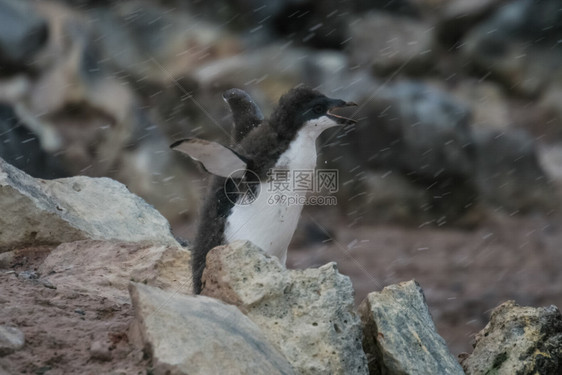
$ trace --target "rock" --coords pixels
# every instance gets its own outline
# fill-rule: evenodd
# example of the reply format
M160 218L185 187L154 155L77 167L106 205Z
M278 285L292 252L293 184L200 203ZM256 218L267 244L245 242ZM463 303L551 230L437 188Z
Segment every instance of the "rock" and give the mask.
M137 283L131 283L129 288L135 312L135 324L145 349L152 359L155 374L191 374L294 374L291 366L268 340L255 324L234 307L204 296L189 296L169 292Z
M11 106L0 104L0 157L12 165L36 178L53 178L68 177L69 175L63 168L59 159L51 155L43 150L37 135L23 125Z
M9 251L7 252L0 252L0 269L5 269L10 268L10 267L16 258L15 253L14 251Z
M90 353L92 359L94 359L102 361L107 361L111 360L112 356L112 354L109 348L109 343L102 341L97 340L92 342L89 349Z
M340 143L332 141L323 147L319 162L334 165L338 168L341 188L338 198L341 207L364 220L375 222L386 219L402 223L473 226L485 214L485 207L502 208L510 213L536 211L548 212L556 207L554 193L548 177L538 162L535 142L523 132L510 130L510 109L507 100L493 82L480 85L466 79L454 89L458 99L443 89L422 83L406 82L382 86L352 100L362 103L355 117L362 119L355 127L346 131Z
M448 350L445 342L442 337L438 335L428 309L422 289L416 281L411 281L385 287L382 292L374 292L369 294L359 307L359 311L364 327L364 338L363 345L369 359L369 368L370 374L463 374L462 368Z
M562 373L562 316L558 308L554 306L536 308L520 306L513 301L508 301L499 306L492 311L490 321L482 331L476 336L473 353L463 360L462 364L466 374L496 374L500 375L523 374L557 374Z
M354 100L362 98L358 93L366 95L372 94L374 80L367 72L358 70L349 66L349 59L345 53L338 51L314 50L301 47L291 47L290 45L274 43L258 50L250 50L235 56L208 63L193 71L191 75L200 89L197 99L204 103L208 100L209 104L216 103L217 98L221 97L222 91L235 87L242 88L249 93L259 106L267 118L280 96L296 85L303 83L310 86L314 87L331 96L343 97L347 100ZM228 113L225 106L216 118L220 119Z
M432 26L413 19L381 13L371 13L351 25L351 39L349 49L352 65L356 64L361 66L372 67L373 72L378 75L388 75L398 70L402 73L419 74L427 71L433 62Z
M176 156L169 152L170 142L156 129L147 132L142 141L135 147L129 147L120 154L120 168L112 174L113 178L124 183L131 192L141 197L148 203L156 208L165 217L171 222L175 222L195 216L201 193L194 182L199 178L185 163L177 162Z
M353 288L348 277L338 273L335 263L329 263L317 269L297 270L286 270L275 257L271 257L249 242L237 241L225 246L221 246L211 250L207 256L207 265L203 275L204 287L202 293L235 305L260 327L270 341L276 345L299 374L367 374L366 358L361 347L361 332L359 319L354 310Z
M562 58L562 50L559 42L562 37L562 27L560 21L559 10L560 4L558 0L533 1L529 0L517 0L508 3L500 8L490 17L469 32L463 42L462 51L475 68L479 69L482 74L498 80L507 88L526 95L535 95L548 86L554 84L558 86L562 85L562 66L559 62Z
M101 62L105 60L92 41L93 37L86 17L78 11L72 10L61 3L49 2L37 3L38 9L50 24L49 46L37 58L36 64L42 67L39 75L33 80L24 96L12 104L23 123L37 135L44 150L50 152L65 151L61 158L67 162L67 166L76 166L82 164L78 170L71 169L74 173L83 172L86 167L95 170L107 170L113 167L116 154L135 128L135 98L129 89ZM92 154L103 155L104 161L96 165Z
M165 289L183 293L191 293L192 288L190 271L190 252L178 246L154 245L147 243L129 243L113 241L101 241L88 240L62 244L50 252L39 268L39 273L59 290L65 290L101 296L117 302L128 303L128 293L127 288L130 281L140 282Z
M46 21L40 16L29 2L2 0L0 3L0 61L5 69L6 65L20 69L28 64L34 57L38 50L42 48L46 42L48 37L48 33Z
M437 12L436 36L438 40L448 48L455 46L469 30L495 11L500 6L507 1L503 0L475 0L467 2L462 0L444 1L436 8L434 5L435 1L425 1L427 9L423 9L429 14Z
M263 102L254 87L260 88L267 93L272 93L271 97L272 101L274 96L278 97L298 83L303 66L303 61L309 58L312 51L301 48L291 48L286 45L274 44L256 51L249 51L242 54L211 62L193 70L190 74L202 89L208 89L218 86L222 91L234 87L243 87L256 101L267 117L272 105L267 101ZM220 90L215 96L220 98ZM271 72L281 72L282 74L273 73ZM225 107L224 113L228 112Z
M0 363L0 375L13 375L13 373L11 373L4 369L4 368Z
M10 354L20 349L24 346L25 342L25 337L24 333L17 328L3 325L0 325L0 357Z
M289 1L279 3L284 5L278 14L273 18L271 23L277 36L286 38L290 36L293 41L300 44L316 48L339 49L349 41L349 37L348 26L352 21L351 13L348 8L354 6L349 4L342 7L339 0L326 0L319 3L316 1L306 0L304 1Z
M18 247L43 244L52 245L86 239L98 239L127 241L131 242L148 241L157 244L173 245L178 244L171 234L168 222L152 207L147 204L140 198L130 193L124 185L107 178L92 178L81 176L50 181L35 179L0 159L0 211L4 213L0 218L0 251L6 251Z
M370 105L375 113L371 113L372 122L376 122L376 127L371 124L363 124L367 128L359 130L357 136L363 138L362 157L373 165L393 166L408 173L412 172L420 176L432 177L444 174L456 174L466 176L472 174L473 162L470 147L472 139L470 124L471 113L469 108L453 98L446 92L421 83L404 81L381 91ZM367 139L366 132L378 129ZM366 150L366 143L372 144L371 150Z
M273 40L286 40L293 44L309 46L318 49L341 49L349 39L348 26L358 14L374 8L411 14L412 10L408 0L394 0L390 2L384 0L374 1L358 1L348 2L343 5L337 0L322 1L308 0L270 1L250 0L242 2L219 1L211 3L201 2L190 4L193 8L202 11L205 16L213 19L222 24L226 23L233 29L239 30L245 37L248 46L261 46Z
M118 2L110 7L96 7L90 14L91 20L100 25L95 30L96 38L103 55L109 59L111 65L116 66L118 71L122 70L133 76L135 85L142 85L148 82L173 83L176 77L181 77L196 67L208 61L225 57L239 52L241 47L238 40L219 26L198 18L181 7L175 8L172 13L168 7L158 5L153 2Z
M389 12L409 16L416 17L420 15L420 5L419 7L420 0L398 0L389 2L388 0L363 0L354 2L355 6L355 10L358 12L362 12L368 9L375 9L382 12Z
M561 182L562 180L562 145L559 143L548 145L542 145L538 150L538 155L540 162L541 166L549 177L554 181ZM2 262L0 259L0 265Z
M542 137L544 134L547 142L552 140L559 141L562 139L562 109L560 105L562 101L562 85L557 86L553 86L542 95L538 104L538 113L542 112L545 119L539 122L538 121L534 122L529 121L535 128L536 132ZM541 128L536 129L537 124Z
M476 182L482 199L495 208L500 209L509 213L541 211L547 212L557 207L557 200L555 191L539 162L537 151L534 140L526 133L522 131L505 132L501 131L479 131L475 133L476 161Z
M17 125L4 130L0 120L0 156L36 177L53 178L70 175L106 176L119 180L154 205L171 220L184 219L196 212L191 193L190 175L172 157L168 147L171 142L164 133L179 135L176 131L165 132L170 120L168 115L155 124L150 113L166 88L180 86L179 93L165 104L177 111L177 107L187 102L208 122L209 120L191 100L186 100L191 87L184 85L183 79L192 69L209 61L231 55L239 50L237 41L221 29L196 18L183 7L172 12L164 6L145 2L132 2L96 5L86 10L83 4L65 4L61 2L32 3L49 27L49 40L37 57L24 62L35 70L33 77L21 75L13 79L0 79L0 101L6 101L14 109ZM199 126L179 114L184 128ZM56 159L60 168L55 170L51 159Z
M457 101L469 108L471 115L471 126L475 129L491 129L507 131L512 127L511 113L506 95L498 84L490 81L484 81L480 82L474 79L462 79L453 89L452 93Z
M355 130L346 135L346 146L334 147L327 160L336 159L342 155L353 155L354 160L347 161L349 167L340 169L346 171L360 166L383 173L393 172L401 175L417 188L422 190L419 195L429 197L428 202L420 202L421 209L431 216L430 221L440 225L458 220L467 213L467 208L473 204L477 196L477 190L473 183L475 160L472 132L470 126L470 111L467 106L452 98L448 93L421 83L405 82L376 89L375 94L363 99L366 103L356 117L365 119L358 123ZM359 181L358 176L349 176L348 180Z
M423 208L431 204L432 196L424 189L420 189L415 186L403 175L390 170L386 172L378 171L361 171L359 176L350 176L352 188L349 192L344 190L338 196L339 200L347 212L354 212L353 218L357 216L370 223L382 223L395 222L414 225L430 220L431 215L427 215ZM340 181L344 187L346 181ZM355 177L359 181L352 181Z
M39 275L36 271L30 270L25 270L23 271L22 271L17 274L18 278L20 278L24 280L37 280L39 279Z

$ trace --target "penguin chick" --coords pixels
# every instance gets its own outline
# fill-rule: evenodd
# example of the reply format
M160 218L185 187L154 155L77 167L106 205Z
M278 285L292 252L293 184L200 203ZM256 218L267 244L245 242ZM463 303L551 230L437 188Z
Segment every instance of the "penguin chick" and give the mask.
M315 143L319 135L328 128L354 123L351 119L336 115L332 112L335 108L356 105L342 100L329 98L317 91L306 87L297 87L282 96L277 107L268 120L263 121L257 126L235 122L242 133L251 128L231 149L217 143L190 138L175 142L171 148L185 153L203 164L206 170L214 174L202 208L197 233L192 252L192 266L194 293L199 294L202 288L202 276L205 266L207 253L214 247L236 240L249 240L271 255L275 256L284 264L286 260L287 248L292 238L303 207L302 199L293 204L270 199L278 192L268 190L272 170L285 171L289 178L295 170L314 170L317 157ZM252 115L239 117L251 122L259 116ZM303 198L306 192L290 192ZM248 103L246 96L235 94Z

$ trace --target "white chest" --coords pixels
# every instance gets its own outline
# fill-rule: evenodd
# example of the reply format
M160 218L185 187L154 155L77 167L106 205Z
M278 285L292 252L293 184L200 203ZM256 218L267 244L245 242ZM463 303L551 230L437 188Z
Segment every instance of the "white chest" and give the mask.
M297 225L303 206L303 202L307 191L296 191L292 189L294 176L292 171L299 170L309 171L313 173L317 159L315 142L319 134L326 129L323 122L309 123L301 129L290 146L280 157L274 168L278 170L286 170L286 186L290 187L288 191L281 191L272 188L272 183L263 180L260 185L260 191L257 199L250 204L244 205L234 205L225 225L225 237L227 243L236 240L249 240L271 255L275 256L284 264L286 260L287 250Z

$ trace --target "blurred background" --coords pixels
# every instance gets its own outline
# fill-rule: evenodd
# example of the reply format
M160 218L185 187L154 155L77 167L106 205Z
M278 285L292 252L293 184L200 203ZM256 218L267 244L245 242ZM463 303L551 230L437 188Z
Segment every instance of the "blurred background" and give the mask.
M562 305L562 241L560 212L562 171L562 5L559 0L345 0L127 1L44 1L0 0L0 157L35 177L51 179L76 175L107 176L118 180L157 208L171 223L175 234L190 240L207 179L188 158L170 151L168 146L176 139L195 136L228 144L231 120L220 93L234 86L248 91L268 116L281 95L296 84L308 84L329 96L357 102L357 125L325 133L319 141L320 167L339 169L338 205L306 207L289 253L288 267L305 268L336 260L341 273L351 276L359 303L369 292L397 282L415 279L422 285L438 330L455 354L471 350L472 337L488 322L490 309L511 298L524 305Z

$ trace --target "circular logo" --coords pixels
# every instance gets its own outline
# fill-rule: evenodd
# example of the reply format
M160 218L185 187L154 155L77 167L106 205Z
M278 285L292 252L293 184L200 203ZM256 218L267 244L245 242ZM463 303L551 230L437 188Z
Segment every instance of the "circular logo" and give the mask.
M227 198L230 202L236 205L248 205L253 203L259 196L261 183L257 174L250 170L236 170L227 177L224 184L224 191ZM232 177L235 176L239 176L242 175L242 177Z

